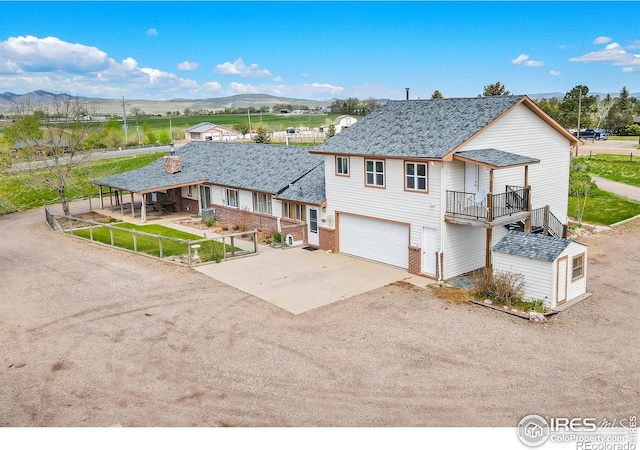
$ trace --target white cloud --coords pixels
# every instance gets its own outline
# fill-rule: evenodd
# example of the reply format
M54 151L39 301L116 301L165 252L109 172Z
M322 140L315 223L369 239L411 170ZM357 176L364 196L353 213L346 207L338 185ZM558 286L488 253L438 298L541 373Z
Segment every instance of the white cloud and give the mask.
M217 74L228 75L237 75L243 77L250 77L255 78L272 76L271 72L267 69L259 69L257 64L252 64L248 66L245 64L242 58L238 58L234 63L228 62L216 65L216 66L213 72Z
M151 36L151 37L159 35L158 34L158 32L156 28L151 28L147 30L147 36Z
M601 37L597 37L594 41L593 44L597 45L610 43L612 39L608 37L604 36L599 36Z
M549 73L551 76L560 76L561 74L561 72L553 70L550 70Z
M567 47L567 45L566 44L562 44L557 48L562 49L566 49Z
M233 82L229 84L230 89L235 93L256 93L260 92L256 87L252 85L234 82Z
M303 77L309 77L309 74L307 73L301 73L300 76Z
M222 85L218 82L207 82L203 84L203 88L207 91L218 92L222 92Z
M524 54L520 54L517 58L511 61L512 64L517 65L522 65L526 67L539 67L544 65L544 61L539 61L531 60L529 59L529 55Z
M39 38L32 36L21 36L17 37L11 37L0 43L0 73L39 72L62 71L74 73L79 73L89 71L99 71L107 68L110 62L106 53L94 47L62 41L54 37Z
M623 69L624 72L631 72L640 71L640 54L635 54L627 52L624 48L614 41L613 43L609 44L602 50L588 53L579 57L570 58L569 61L573 62L596 63L601 63L610 64L614 66L625 66Z
M196 69L199 67L199 63L194 61L195 62L184 61L178 64L177 63L177 68L182 71L191 71Z
M282 81L282 77L278 76L276 77L275 77L271 80L275 82L280 82Z
M630 49L640 49L640 39L636 40L635 40L630 43L627 48Z
M305 88L309 88L315 91L320 92L326 92L332 94L336 94L342 92L344 88L326 83L313 83L311 84L303 84L302 87Z

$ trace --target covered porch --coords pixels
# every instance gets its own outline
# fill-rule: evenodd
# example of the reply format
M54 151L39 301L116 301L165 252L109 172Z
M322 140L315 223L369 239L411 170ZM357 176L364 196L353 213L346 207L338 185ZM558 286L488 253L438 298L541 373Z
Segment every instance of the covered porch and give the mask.
M453 159L472 165L485 168L488 172L488 190L479 188L474 192L470 192L450 190L446 190L446 207L444 217L445 222L463 225L486 228L485 265L490 270L492 266L491 257L491 249L493 228L515 222L524 221L527 233L531 230L531 189L529 183L529 166L541 163L538 159L490 148L486 149L459 151L453 155ZM518 168L523 167L522 186L506 184L501 186L495 186L494 171L499 170Z

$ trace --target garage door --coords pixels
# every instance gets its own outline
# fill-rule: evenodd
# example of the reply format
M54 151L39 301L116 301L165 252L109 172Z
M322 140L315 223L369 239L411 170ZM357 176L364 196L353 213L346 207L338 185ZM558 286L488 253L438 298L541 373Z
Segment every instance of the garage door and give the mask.
M344 214L339 214L339 251L343 253L408 269L409 226L402 224Z

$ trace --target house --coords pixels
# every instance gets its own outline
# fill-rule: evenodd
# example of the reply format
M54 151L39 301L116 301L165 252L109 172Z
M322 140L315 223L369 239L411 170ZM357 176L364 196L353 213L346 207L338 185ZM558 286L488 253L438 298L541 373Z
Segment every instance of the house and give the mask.
M341 115L336 118L333 122L335 129L336 134L340 132L349 127L357 122L357 119L351 116L347 115ZM319 127L319 130L326 133L328 131L330 124L326 124Z
M492 247L511 230L536 231L542 229L563 237L566 222L571 147L582 144L524 95L472 98L392 101L311 151L324 157L326 208L321 218L320 242L334 242L332 250L404 268L411 273L446 279L483 267L492 268Z
M273 231L286 231L290 225L292 234L303 234L305 242L319 246L318 229L320 210L325 206L323 157L309 153L305 147L255 144L235 144L215 142L193 142L185 145L173 153L142 168L91 181L100 187L102 208L107 193L112 209L115 197L124 215L125 194L130 197L131 214L139 214L144 223L147 218L147 206L159 204L174 210L201 213L203 209L214 209L216 218L235 225L242 221L249 227ZM134 194L142 199L142 206L136 212ZM300 225L306 228L301 232Z
M497 244L511 231L551 235L550 239L566 238L570 151L582 143L545 113L525 95L470 98L392 101L312 150L302 147L212 142L190 142L174 154L144 168L93 181L97 185L108 188L108 198L128 192L134 205L134 193L144 198L140 213L144 221L147 203L159 201L172 204L176 209L197 213L213 207L218 218L233 223L242 220L257 228L281 232L288 240L303 241L309 245L404 268L411 273L443 280L484 267L493 269ZM565 254L560 252L551 262L558 268ZM554 302L563 301L558 294Z
M185 129L185 139L188 141L215 141L222 142L220 141L228 142L243 138L242 134L232 129L206 122L202 122L194 126Z
M633 123L634 124L639 124L640 126L640 116L638 116L634 118Z
M542 299L547 307L554 308L574 299L586 293L587 257L587 247L575 241L536 234L511 231L500 240L493 248L493 262L495 271L522 273L524 280L524 295L527 300Z

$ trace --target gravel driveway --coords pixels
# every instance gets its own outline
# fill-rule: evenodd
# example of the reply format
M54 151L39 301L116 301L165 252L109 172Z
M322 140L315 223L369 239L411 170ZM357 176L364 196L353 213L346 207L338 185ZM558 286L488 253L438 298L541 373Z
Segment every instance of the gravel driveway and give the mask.
M0 311L0 426L286 426L515 426L523 415L622 417L637 414L640 395L640 355L638 343L640 244L638 222L584 241L589 247L589 289L594 296L557 316L549 325L538 325L459 300L439 298L430 291L403 285L391 285L296 316L194 271L68 238L48 231L41 209L0 217L0 272L3 278Z

